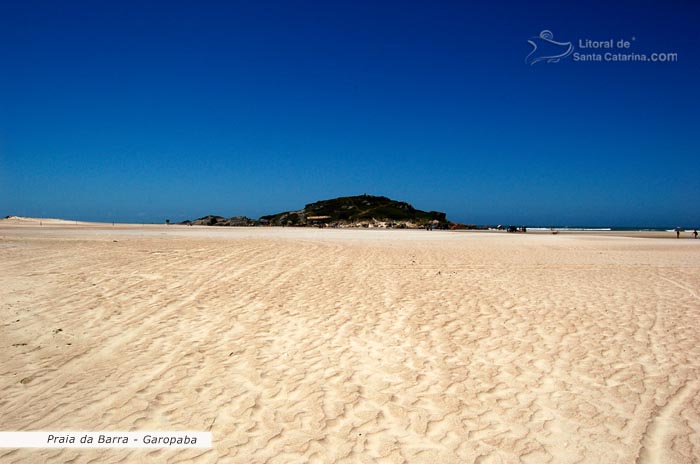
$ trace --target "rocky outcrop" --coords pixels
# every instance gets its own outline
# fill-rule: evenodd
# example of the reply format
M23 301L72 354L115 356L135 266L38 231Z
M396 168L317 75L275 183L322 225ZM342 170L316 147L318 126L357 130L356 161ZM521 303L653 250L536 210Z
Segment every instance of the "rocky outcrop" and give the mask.
M195 225L218 226L253 226L258 224L258 221L249 218L244 216L236 216L229 218L225 218L221 216L210 215L191 221L184 221L179 224L186 225Z

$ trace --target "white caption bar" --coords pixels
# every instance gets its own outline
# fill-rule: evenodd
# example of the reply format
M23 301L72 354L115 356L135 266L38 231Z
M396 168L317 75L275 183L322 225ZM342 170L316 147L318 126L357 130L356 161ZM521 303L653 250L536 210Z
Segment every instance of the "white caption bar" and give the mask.
M210 432L184 432L180 431L172 432L91 432L59 431L36 431L32 432L0 432L0 448L212 448L212 436Z

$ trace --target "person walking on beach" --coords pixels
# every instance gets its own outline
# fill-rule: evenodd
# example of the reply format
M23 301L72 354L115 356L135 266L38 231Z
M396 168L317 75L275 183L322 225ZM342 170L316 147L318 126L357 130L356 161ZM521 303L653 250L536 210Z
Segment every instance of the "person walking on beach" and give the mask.
M681 231L680 227L676 227L675 230L677 237L678 238L680 238L680 229Z
M698 235L698 233L697 229L694 229L693 233L694 239L697 239Z

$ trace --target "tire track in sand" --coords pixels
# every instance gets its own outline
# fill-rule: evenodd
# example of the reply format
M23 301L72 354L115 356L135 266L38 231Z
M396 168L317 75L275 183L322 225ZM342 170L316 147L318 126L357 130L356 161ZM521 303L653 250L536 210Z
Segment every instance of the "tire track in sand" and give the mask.
M699 300L700 300L700 297L693 289L681 284L674 280L661 276L660 277L660 278L678 287L687 291L695 298Z
M669 399L664 406L654 408L656 413L650 420L642 438L640 452L636 461L637 464L667 464L680 461L672 453L671 444L677 436L682 435L680 431L680 420L679 416L681 409L698 390L697 382L688 382L678 389Z

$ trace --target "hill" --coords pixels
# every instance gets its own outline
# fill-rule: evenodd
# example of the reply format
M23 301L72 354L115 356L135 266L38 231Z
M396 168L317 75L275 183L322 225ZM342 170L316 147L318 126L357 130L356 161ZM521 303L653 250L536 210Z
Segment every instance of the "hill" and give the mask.
M419 227L429 223L447 224L446 213L435 211L428 212L416 209L410 203L394 200L383 196L359 195L319 201L314 203L307 204L303 209L295 211L289 211L261 217L260 222L264 224L279 225L300 225L329 224L350 226L355 225L378 225L402 227Z

